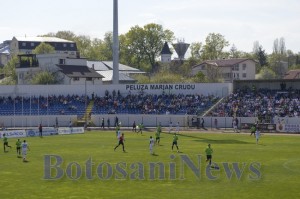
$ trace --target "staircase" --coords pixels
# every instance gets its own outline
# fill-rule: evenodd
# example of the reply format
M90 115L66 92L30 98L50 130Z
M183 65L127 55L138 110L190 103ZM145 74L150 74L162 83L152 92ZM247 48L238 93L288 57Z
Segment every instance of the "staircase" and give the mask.
M85 111L84 115L77 120L77 126L85 126L85 122L87 124L89 124L91 120L91 114L94 104L94 100L91 100L87 106Z

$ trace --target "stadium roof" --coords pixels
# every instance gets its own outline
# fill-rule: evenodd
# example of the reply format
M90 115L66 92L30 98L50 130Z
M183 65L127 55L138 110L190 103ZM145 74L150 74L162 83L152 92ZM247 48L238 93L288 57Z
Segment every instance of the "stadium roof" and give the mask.
M55 37L16 37L15 36L16 40L20 41L35 42L55 42L70 43L75 43L75 42L63 39L62 39Z
M102 81L105 82L109 82L113 80L113 71L111 70L107 71L97 71L97 73L101 75L102 77L103 75L103 77ZM119 73L119 81L123 81L124 83L124 81L129 82L135 82L136 80L130 77L123 73Z
M252 61L256 62L255 60L246 58L235 58L233 59L225 59L213 60L209 60L202 62L202 63L195 66L194 67L205 64L214 65L220 67L227 67L235 65L248 60L252 60Z
M0 54L10 54L10 49L8 45L7 45L2 48L0 48Z
M77 77L82 78L86 77L95 78L102 78L104 77L92 69L86 66L78 65L56 65L62 70L59 70L67 76L70 77Z
M93 68L97 71L106 71L113 70L113 61L87 61L87 63L88 67ZM126 65L122 64L119 63L119 71L125 71L134 73L135 72L141 72L140 70Z

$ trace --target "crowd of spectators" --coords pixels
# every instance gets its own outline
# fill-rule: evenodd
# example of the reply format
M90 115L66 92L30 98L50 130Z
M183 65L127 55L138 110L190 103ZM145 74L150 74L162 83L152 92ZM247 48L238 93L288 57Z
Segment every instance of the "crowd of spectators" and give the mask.
M143 93L137 94L131 94L129 93L123 96L119 91L117 95L106 93L105 97L95 97L95 100L93 112L97 114L106 113L110 113L145 114L183 114L196 115L200 114L207 109L219 99L212 95L205 96L203 95L199 95L167 94L162 94L158 95L154 94L147 94Z
M0 97L0 115L36 115L38 114L43 115L70 114L75 114L78 112L85 112L85 104L90 102L89 97L74 95L69 95L65 96L61 95L58 96L54 95L47 96L37 96L39 97L33 96L16 96L15 98L11 97Z
M228 96L212 110L209 114L210 116L221 117L256 117L265 119L269 120L275 116L282 117L298 117L300 114L300 90L279 90L261 89L257 90L249 89L244 89L242 90L238 90Z
M91 98L88 96L69 95L65 96L61 95L57 96L53 95L34 97L36 96L28 97L29 96L22 97L18 96L14 98L10 97L0 97L0 103L1 115L34 115L38 114L43 115L53 115L64 114L68 115L72 114L81 115L85 114L86 108L92 99L94 103L90 114L181 114L198 115L212 106L219 98L212 95L207 96L199 94L190 95L176 94L162 94L158 95L142 93L136 94L132 94L130 93L123 95L119 92L114 91L110 93L107 91L103 97L92 94Z

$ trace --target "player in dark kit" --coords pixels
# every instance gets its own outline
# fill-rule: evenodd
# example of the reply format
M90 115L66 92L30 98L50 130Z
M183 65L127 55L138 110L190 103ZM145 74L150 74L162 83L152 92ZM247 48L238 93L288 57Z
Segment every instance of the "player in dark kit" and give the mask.
M119 141L118 145L114 148L115 151L117 147L118 148L121 144L122 145L123 151L124 152L125 152L124 141L125 140L124 137L124 133L121 133L123 134L119 137Z

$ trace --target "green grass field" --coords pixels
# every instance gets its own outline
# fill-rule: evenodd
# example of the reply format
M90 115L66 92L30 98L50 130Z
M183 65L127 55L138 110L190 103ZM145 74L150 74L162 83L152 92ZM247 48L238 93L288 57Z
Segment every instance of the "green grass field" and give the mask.
M204 133L184 132L180 134L178 143L181 153L171 151L172 135L163 133L161 140L161 146L155 146L155 155L149 155L149 135L154 136L154 132L146 132L142 135L133 133L125 130L125 154L120 147L114 152L113 147L118 143L114 131L89 131L84 134L78 135L65 135L40 138L36 137L26 138L30 146L30 150L27 156L29 163L23 163L21 158L17 158L15 146L16 139L9 139L9 144L14 148L7 153L0 152L0 198L68 198L72 199L77 198L157 198L183 199L190 198L300 198L300 135L276 135L262 134L260 144L256 145L254 137L248 134L218 133L208 132ZM52 156L50 169L46 170L51 172L51 179L45 179L45 155L57 155L63 159L63 163L58 167L64 171L62 179L54 179L57 175L56 159ZM207 171L215 177L212 181L206 172L206 166L204 150L210 142L214 151L213 159L219 166L219 170L212 169ZM159 176L158 166L154 173L154 180L150 175L150 162L161 162L164 167L164 176ZM243 169L239 180L235 172L229 178L224 165L229 165L230 171L234 171L232 164L238 162L238 168ZM197 176L187 164L182 164L182 157L188 157L201 174ZM82 170L82 175L78 178L74 161ZM74 172L68 176L66 171L71 164ZM123 173L116 169L117 163L122 169ZM93 162L92 167L86 166L86 162ZM138 173L139 168L144 168L144 172ZM91 175L86 173L86 169L92 171ZM138 167L138 163L142 163L143 167ZM143 177L140 173L144 174L144 179L138 179ZM112 174L109 170L110 165L112 169ZM170 170L170 165L175 169Z

